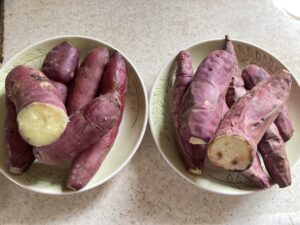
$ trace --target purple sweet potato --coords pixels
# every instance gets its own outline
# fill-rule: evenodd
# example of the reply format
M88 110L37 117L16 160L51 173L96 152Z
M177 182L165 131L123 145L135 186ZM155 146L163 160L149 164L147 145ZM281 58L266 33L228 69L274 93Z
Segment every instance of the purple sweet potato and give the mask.
M67 99L68 93L68 89L66 85L62 83L54 81L51 81L52 85L56 88L58 95L62 102L65 104Z
M20 134L25 141L31 145L36 146L41 146L50 144L56 141L63 133L68 123L68 117L66 113L66 109L63 103L58 96L58 92L49 79L40 71L31 67L23 65L19 65L10 71L6 79L5 84L6 94L9 100L13 102L16 107L18 128Z
M241 71L234 47L234 46L228 35L225 36L225 41L224 50L225 50L230 53L233 57L234 67L232 72L232 76L231 81L226 94L226 102L229 108L241 97L245 94L246 94L246 91L244 86L244 82L241 76Z
M239 99L238 103L235 103L223 119L216 133L215 137L211 142L208 149L208 157L211 162L217 166L223 167L224 169L240 171L248 169L252 164L257 151L256 150L259 142L269 127L274 121L280 112L290 93L292 83L290 74L286 71L282 71L260 82L250 91Z
M265 164L266 168L272 179L275 183L279 185L280 189L291 185L291 175L289 163L285 149L283 140L280 135L278 130L275 124L273 123L265 134L261 140L258 145L258 149L261 154Z
M78 49L68 43L68 42L65 41L60 44L54 47L47 55L45 59L42 67L42 71L49 79L62 83L66 84L70 82L73 78L76 71L78 67L79 61L79 53Z
M88 53L84 60L81 64L79 69L76 74L70 89L70 91L67 102L67 110L69 115L81 108L90 101L97 96L97 93L103 72L106 65L109 59L109 52L107 48L103 47L99 47L94 49Z
M127 70L125 62L123 58L119 52L115 52L111 57L108 63L105 71L102 78L100 91L102 95L109 93L113 93L117 96L120 103L121 111L117 123L109 132L99 139L99 141L81 153L76 157L72 163L69 173L67 181L67 187L76 190L83 188L96 173L98 169L99 169L107 154L111 148L117 136L120 123L121 123L123 113L125 105L125 99L127 91L127 85L128 81Z
M35 148L33 150L35 158L42 163L47 164L60 164L73 159L81 152L94 144L110 130L114 127L118 120L120 112L120 104L115 94L110 94L103 95L94 99L80 110L78 110L70 116L70 121L65 131L59 139L51 145Z
M243 70L242 75L243 78L245 83L245 87L249 90L251 90L255 85L261 81L270 77L270 74L262 68L258 66L254 65L249 65ZM294 131L291 120L289 117L288 110L286 105L284 105L281 112L280 113L276 119L275 122L276 125L282 138L283 138L284 142L288 141L292 136L294 132Z
M4 128L5 134L5 141L6 161L8 169L11 173L20 174L26 170L34 161L34 157L32 151L32 146L25 142L20 135L18 130L16 118L17 118L17 113L14 104L6 97L6 109L5 130Z
M233 58L231 54L223 50L217 50L212 52L211 52L205 60L201 62L183 98L181 109L181 118L179 128L179 134L182 138L184 143L185 142L189 143L194 146L191 148L184 144L186 154L197 159L197 167L191 168L189 170L195 170L199 175L203 169L206 152L207 143L212 139L224 114L225 97L231 78L233 67ZM191 162L185 164L188 166Z

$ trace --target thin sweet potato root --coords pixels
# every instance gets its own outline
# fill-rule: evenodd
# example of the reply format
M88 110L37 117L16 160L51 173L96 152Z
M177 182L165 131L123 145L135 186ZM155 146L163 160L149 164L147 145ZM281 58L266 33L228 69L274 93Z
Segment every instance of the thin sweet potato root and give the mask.
M16 107L17 113L17 120L19 132L24 140L31 145L36 146L42 146L50 144L56 141L63 133L68 123L68 118L64 104L58 97L58 92L51 82L43 73L36 69L25 65L20 65L11 70L6 79L5 84L6 93L9 100L13 102Z
M77 111L70 116L70 121L65 131L59 139L51 145L35 148L33 150L35 158L42 163L55 165L63 163L66 161L72 160L81 152L95 143L110 130L116 125L120 112L120 104L117 98L114 94L106 94L94 99L83 108Z
M211 142L208 149L208 159L214 164L228 170L242 171L247 169L251 166L256 153L257 145L264 134L277 117L289 95L291 88L291 75L286 71L282 71L261 82L248 93L242 97L240 99L237 103L233 105L229 112L225 116L220 125L216 133L216 137Z
M23 140L19 133L16 120L17 116L16 110L14 104L6 97L6 108L7 114L6 112L5 127L5 139L6 161L8 169L11 173L20 174L26 170L34 161L34 157L32 151L32 146L31 146Z

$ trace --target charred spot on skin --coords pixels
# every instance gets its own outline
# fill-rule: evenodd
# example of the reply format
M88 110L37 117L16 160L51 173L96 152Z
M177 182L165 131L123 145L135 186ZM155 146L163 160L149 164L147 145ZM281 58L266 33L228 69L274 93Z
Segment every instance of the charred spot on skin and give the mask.
M46 81L45 77L43 77L36 73L32 73L31 76L35 79L41 81Z
M260 123L258 122L257 122L252 125L255 127L259 127Z
M211 71L212 71L212 68L210 66L208 70Z

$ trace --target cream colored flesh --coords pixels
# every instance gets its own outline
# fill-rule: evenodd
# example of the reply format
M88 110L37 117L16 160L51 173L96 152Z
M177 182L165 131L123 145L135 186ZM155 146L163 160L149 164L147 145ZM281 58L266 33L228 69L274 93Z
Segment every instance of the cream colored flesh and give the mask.
M65 129L67 125L68 121L68 116L64 110L56 106L50 104L42 103L33 103L26 107L21 110L18 114L17 118L18 126L20 134L25 141L32 145L37 147L41 146L48 145L54 142L61 136Z
M213 140L209 146L208 151L208 157L211 162L216 165L228 170L239 170L241 171L247 169L252 163L253 159L251 147L247 141L241 137L236 135L223 135L217 137Z
M188 171L193 174L196 175L201 175L202 174L202 170L197 168L192 168L194 169L189 169Z
M203 140L199 138L193 137L192 136L189 140L190 143L194 145L206 144L207 143Z

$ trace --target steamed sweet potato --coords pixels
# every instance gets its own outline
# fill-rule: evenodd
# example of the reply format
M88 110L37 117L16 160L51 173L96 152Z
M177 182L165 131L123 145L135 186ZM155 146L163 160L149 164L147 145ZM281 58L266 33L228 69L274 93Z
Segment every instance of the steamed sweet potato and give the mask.
M72 46L67 42L65 41L60 44L56 46L51 50L50 50L45 59L42 67L42 71L49 79L62 83L66 84L70 82L73 78L76 71L78 67L79 61L79 53L78 49L73 46Z
M102 78L100 91L102 95L109 93L114 93L117 97L120 103L120 112L117 124L106 134L100 138L98 142L79 154L72 163L69 173L67 181L67 187L72 188L70 189L78 190L84 187L96 173L98 169L99 169L107 154L111 148L117 136L123 113L125 105L125 99L127 91L127 85L128 81L126 64L123 58L119 52L115 52L111 57L108 63L105 71Z
M67 86L62 83L54 81L51 81L51 82L56 89L59 97L64 104L66 103L67 98L68 94L68 90Z
M6 161L8 169L11 173L20 174L26 170L34 161L34 157L32 151L32 146L25 142L19 134L17 123L16 118L17 120L17 115L15 107L13 103L6 97L6 109L5 130L4 128L5 134L5 141Z
M197 161L197 167L191 169L195 170L198 174L202 171L206 154L206 150L207 144L215 134L215 132L224 114L225 96L227 90L230 82L233 68L233 58L231 54L223 50L216 50L209 54L207 58L200 64L183 98L182 105L181 118L179 128L179 133L183 140L183 142L188 142L193 145L193 149L187 149L190 147L183 143L186 150L191 157L192 153L197 153L193 156Z
M89 52L80 66L80 67L71 86L71 87L67 102L67 110L70 115L77 110L81 108L90 101L97 96L97 93L103 72L106 65L109 59L109 51L104 46L100 48L96 48Z
M285 149L283 140L280 135L278 130L275 124L273 122L261 140L258 145L258 149L261 154L265 164L265 166L273 181L281 188L287 187L287 186L291 185L291 175L289 163Z
M211 142L208 149L208 158L212 163L225 169L241 171L248 169L252 164L254 157L256 154L257 145L264 134L277 117L289 95L291 88L291 75L286 71L282 71L261 82L245 95L239 99L237 103L233 105L222 121L216 133L215 137Z
M57 141L50 145L34 148L33 150L35 158L42 163L47 164L60 164L66 161L72 160L82 151L94 144L111 129L116 125L120 112L120 104L117 98L114 94L106 94L94 99L80 110L77 111L70 116L70 121L65 131Z
M225 36L225 41L224 50L225 50L230 53L233 57L234 67L232 72L232 76L231 81L226 94L226 101L227 105L229 108L241 97L245 94L246 94L246 91L244 87L244 82L241 76L241 71L234 47L234 46L228 35Z
M256 65L249 65L243 70L242 75L243 78L245 83L245 87L249 90L251 90L255 85L261 81L270 77L270 74L262 68ZM294 132L294 131L291 120L289 117L288 110L286 105L284 105L281 112L279 114L275 121L275 123L278 129L280 134L284 141L285 142L289 140L292 136Z
M20 134L25 141L31 145L36 146L41 146L50 144L56 141L63 133L68 123L68 118L65 107L62 101L59 99L57 91L50 81L43 73L36 69L25 65L20 65L12 69L6 78L5 85L6 93L9 100L13 102L16 107L18 129Z

